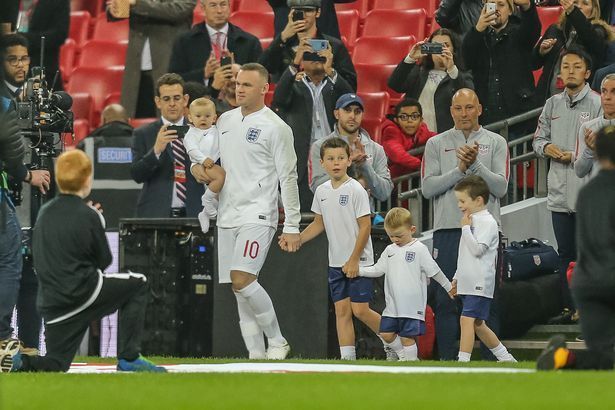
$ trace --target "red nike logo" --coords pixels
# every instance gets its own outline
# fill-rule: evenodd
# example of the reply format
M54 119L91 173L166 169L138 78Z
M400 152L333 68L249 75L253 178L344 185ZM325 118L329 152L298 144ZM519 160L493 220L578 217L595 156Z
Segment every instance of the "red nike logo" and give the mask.
M445 148L444 151L445 152L455 151L457 149L453 148Z

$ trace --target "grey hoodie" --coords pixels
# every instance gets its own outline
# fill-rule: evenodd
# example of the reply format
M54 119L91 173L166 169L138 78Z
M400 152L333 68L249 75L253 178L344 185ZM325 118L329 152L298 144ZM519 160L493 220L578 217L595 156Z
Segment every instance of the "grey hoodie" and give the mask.
M422 194L426 199L434 198L434 230L461 228L460 223L462 215L458 207L453 188L462 179L468 175L477 175L483 178L489 187L491 193L487 208L500 225L500 203L498 199L506 195L509 175L509 150L505 139L500 135L480 127L477 131L471 133L467 141L462 131L453 128L435 136L428 140L422 162ZM462 173L458 167L459 163L456 153L457 148L467 145L474 145L475 141L480 145L477 159L466 172Z
M548 175L548 187L547 208L554 212L575 212L578 192L585 180L578 177L575 173L574 166L578 132L582 124L602 115L602 109L599 95L591 90L588 84L571 100L566 91L555 95L548 99L539 118L537 129L534 136L533 147L538 156L545 157L544 150L547 144L553 143L563 150L572 152L572 163L566 164L551 160Z
M615 119L609 121L602 116L582 124L580 127L577 138L577 145L575 151L575 159L573 165L575 173L579 178L583 178L589 175L590 178L596 175L599 171L599 167L593 151L586 146L585 141L585 130L588 129L597 132L604 127L615 125Z
M361 129L359 135L360 141L364 146L368 159L361 165L360 170L367 180L368 187L375 198L381 201L386 201L390 196L393 189L393 184L388 167L388 161L386 155L382 146L372 140L364 129ZM320 149L325 140L329 138L338 137L348 142L348 138L340 134L338 130L338 125L336 124L332 133L325 138L320 139L314 142L310 151L310 157L308 165L308 171L310 188L314 193L318 186L330 179L328 175L322 167L320 161Z

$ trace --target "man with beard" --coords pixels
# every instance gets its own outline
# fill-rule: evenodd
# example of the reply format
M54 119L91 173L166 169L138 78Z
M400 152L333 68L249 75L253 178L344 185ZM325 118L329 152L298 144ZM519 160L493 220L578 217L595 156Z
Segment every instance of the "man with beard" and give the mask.
M0 86L4 97L14 100L20 100L23 93L23 86L28 76L29 69L31 60L29 55L27 38L20 34L11 34L4 37L2 43L2 47L5 57L3 63L3 67L5 75L4 82Z
M533 148L538 156L551 159L548 177L548 186L547 209L551 211L553 228L557 242L560 261L560 285L562 296L563 311L560 315L552 319L550 323L569 323L576 320L575 309L569 288L566 274L569 263L576 259L575 220L577 195L585 180L577 177L573 166L578 133L582 124L602 115L600 96L593 92L587 82L591 72L591 59L585 51L578 49L570 49L561 56L560 75L565 85L564 91L551 97L547 100L540 116L537 129L534 136Z
M298 62L297 69L294 65L286 68L274 92L273 107L293 130L295 151L297 156L298 183L302 212L310 212L312 203L313 195L309 185L308 174L308 160L310 152L310 148L314 142L326 137L332 132L335 121L333 114L335 103L342 94L353 92L350 84L332 68L333 55L330 47L317 54L309 51L306 46L300 46L297 52Z
M366 180L368 189L373 197L383 202L388 199L393 189L393 185L387 163L388 161L383 147L372 140L366 130L361 127L364 111L364 104L361 98L355 94L349 93L341 96L336 102L334 114L337 121L332 132L326 139L317 140L311 147L309 165L310 187L313 193L318 186L330 179L320 163L320 147L328 138L335 137L342 138L351 146L351 166L348 171L349 175L353 177L360 175Z

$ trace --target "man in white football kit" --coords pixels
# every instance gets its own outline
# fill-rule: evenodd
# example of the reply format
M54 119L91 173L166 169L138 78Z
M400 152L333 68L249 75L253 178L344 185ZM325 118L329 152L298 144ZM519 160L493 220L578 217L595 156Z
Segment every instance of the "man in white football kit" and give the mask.
M299 234L300 212L295 155L292 131L279 117L264 104L264 98L268 90L268 72L259 64L252 63L243 65L237 76L236 97L239 107L221 115L217 124L220 137L219 143L221 164L226 171L226 180L220 193L217 225L218 237L219 283L231 283L238 305L240 330L251 359L285 359L291 349L282 335L271 299L256 279L263 265L278 223L278 185L281 189L281 196L285 212L285 220L282 238L288 245L290 251L296 251L300 245ZM192 171L198 179L202 179L202 166L194 165ZM268 347L265 352L263 332L268 340Z

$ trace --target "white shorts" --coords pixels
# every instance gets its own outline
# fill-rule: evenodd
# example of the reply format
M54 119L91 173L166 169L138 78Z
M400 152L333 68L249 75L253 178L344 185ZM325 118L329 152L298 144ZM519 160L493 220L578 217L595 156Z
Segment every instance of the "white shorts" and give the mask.
M222 228L218 227L218 269L219 283L231 283L230 272L235 270L249 273L258 276L267 256L269 248L276 231L273 227L263 225L249 224L244 226L235 228Z

